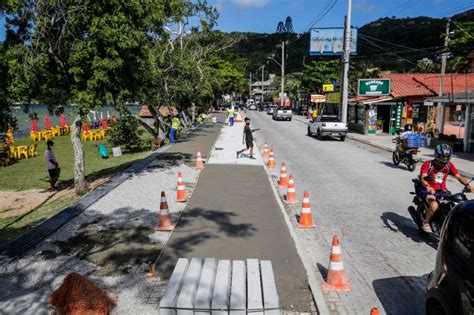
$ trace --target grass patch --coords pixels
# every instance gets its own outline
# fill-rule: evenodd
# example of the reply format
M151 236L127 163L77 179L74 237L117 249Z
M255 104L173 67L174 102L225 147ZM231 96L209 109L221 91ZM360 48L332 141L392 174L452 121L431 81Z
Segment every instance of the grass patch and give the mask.
M49 179L44 153L46 149L46 141L38 142L38 156L27 159L22 159L9 166L0 169L0 190L14 190L45 189L49 188ZM105 140L100 141L93 141L83 142L85 161L86 176L89 181L118 172L128 167L135 161L148 155L150 151L146 151L135 153L125 153L120 157L112 157L112 146ZM61 189L73 185L73 168L74 156L70 136L65 136L57 137L53 139L55 144L54 149L55 154L61 168L61 173L58 185ZM107 159L103 159L99 156L97 148L98 144L105 144L109 150L110 157ZM29 139L19 139L15 141L15 145L28 145L33 142Z
M25 214L16 217L0 218L0 247L16 237L21 233L27 230L60 212L64 208L80 198L76 196L64 196L39 207Z

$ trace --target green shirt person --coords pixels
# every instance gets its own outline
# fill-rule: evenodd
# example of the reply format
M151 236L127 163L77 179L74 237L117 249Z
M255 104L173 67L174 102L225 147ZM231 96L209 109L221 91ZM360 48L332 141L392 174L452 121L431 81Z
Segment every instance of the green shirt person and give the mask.
M174 117L172 120L172 122L170 132L170 143L175 143L176 141L176 133L178 129L180 126L180 121L178 117Z

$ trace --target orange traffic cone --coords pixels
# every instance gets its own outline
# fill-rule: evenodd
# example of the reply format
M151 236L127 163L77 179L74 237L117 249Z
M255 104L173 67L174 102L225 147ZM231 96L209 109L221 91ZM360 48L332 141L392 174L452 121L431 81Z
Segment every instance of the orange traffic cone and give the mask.
M305 190L304 194L301 213L300 212L300 217L298 227L301 228L314 228L315 226L313 222L313 220L311 212L311 208L309 198L309 193Z
M197 152L196 165L196 169L202 170L203 168L204 170L204 165L202 160L201 153L198 147Z
M167 202L166 196L164 191L162 191L161 194L160 210L159 221L157 225L153 228L157 231L172 231L175 227L172 223L172 222Z
M349 280L345 277L344 272L344 267L341 256L341 250L339 237L334 234L333 239L328 274L326 283L324 283L323 288L329 291L351 291L351 284Z
M292 204L298 203L298 199L297 199L294 181L294 179L292 175L289 176L288 188L285 200L284 201L285 203Z
M263 152L263 156L264 158L268 158L269 156L269 151L267 143L265 141Z
M370 315L379 315L379 312L377 307L373 307L371 310Z
M267 165L268 168L274 168L276 165L274 158L273 150L271 148L269 158Z
M182 175L180 171L178 171L177 188L177 194L176 201L179 202L184 202L187 200L186 191L186 187L182 177Z
M284 162L282 162L281 167L280 179L278 183L278 186L281 187L287 187L288 185L288 179L286 169L286 163Z

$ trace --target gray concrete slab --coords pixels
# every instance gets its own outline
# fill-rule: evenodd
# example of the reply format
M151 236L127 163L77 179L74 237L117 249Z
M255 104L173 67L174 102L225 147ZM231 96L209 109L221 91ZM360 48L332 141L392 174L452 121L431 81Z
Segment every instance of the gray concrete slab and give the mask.
M272 261L281 308L288 311L310 312L312 299L308 286L306 273L298 254L270 185L266 172L262 166L222 165L208 165L199 178L199 182L186 208L157 265L160 275L166 279L170 276L179 257L213 257L233 260L251 258Z

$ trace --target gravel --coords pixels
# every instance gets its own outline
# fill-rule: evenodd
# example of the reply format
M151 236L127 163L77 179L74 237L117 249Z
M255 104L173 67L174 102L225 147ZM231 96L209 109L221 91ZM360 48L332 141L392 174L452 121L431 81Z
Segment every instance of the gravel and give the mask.
M176 173L180 170L186 183L189 197L200 174L192 168L174 161L154 160L142 171L136 174L84 211L81 215L69 222L14 263L0 271L0 286L3 290L0 294L0 314L48 314L47 296L57 289L68 272L76 272L85 275L105 290L118 293L118 302L114 314L157 314L159 297L163 294L164 285L159 278L150 281L144 278L147 267L146 263L129 263L125 266L116 266L112 275L96 276L104 267L90 261L102 260L110 268L110 260L129 261L136 253L124 252L114 252L110 247L126 249L133 243L133 250L142 243L145 250L155 247L156 251L150 257L150 261L154 261L170 236L170 232L155 232L153 228L158 218L161 190L166 192L169 208L175 221L187 203L178 203L174 201L176 193ZM104 239L87 239L91 229L95 229ZM149 242L135 239L137 231L142 231Z

